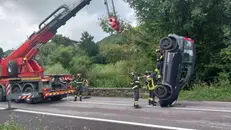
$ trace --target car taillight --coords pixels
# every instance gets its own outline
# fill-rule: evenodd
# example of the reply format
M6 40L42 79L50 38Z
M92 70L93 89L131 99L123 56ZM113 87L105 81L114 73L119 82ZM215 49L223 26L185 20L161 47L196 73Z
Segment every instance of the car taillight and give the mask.
M194 43L194 40L190 38L185 37L185 40L190 41L192 43Z

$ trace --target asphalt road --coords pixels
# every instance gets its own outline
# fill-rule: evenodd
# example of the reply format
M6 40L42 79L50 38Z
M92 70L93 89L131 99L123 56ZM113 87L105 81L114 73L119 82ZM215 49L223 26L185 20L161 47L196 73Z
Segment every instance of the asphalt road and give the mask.
M183 130L190 130L194 129L201 130L231 130L231 103L211 102L194 102L184 101L178 102L177 106L172 108L161 108L158 106L155 107L147 105L147 99L141 99L140 102L142 109L133 109L133 100L129 98L105 98L93 97L90 99L83 100L83 102L73 102L73 97L69 97L66 99L61 100L63 101L41 103L34 105L12 103L12 108L18 108L11 111L3 109L7 107L7 102L3 103L0 103L0 118L0 123L5 122L11 114L16 121L26 126L32 130L36 127L40 126L49 130L55 129L74 130L144 130L172 130L176 129Z

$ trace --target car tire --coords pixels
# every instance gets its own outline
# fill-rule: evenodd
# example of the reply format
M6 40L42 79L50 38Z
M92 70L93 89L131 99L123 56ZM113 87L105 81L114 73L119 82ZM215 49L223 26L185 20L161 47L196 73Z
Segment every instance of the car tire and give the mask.
M160 40L160 48L163 50L167 50L171 49L174 45L173 44L172 39L171 39L167 37L166 37Z
M9 61L8 66L8 72L10 76L15 77L18 75L18 66L17 62L13 61L15 60L10 60L12 61Z

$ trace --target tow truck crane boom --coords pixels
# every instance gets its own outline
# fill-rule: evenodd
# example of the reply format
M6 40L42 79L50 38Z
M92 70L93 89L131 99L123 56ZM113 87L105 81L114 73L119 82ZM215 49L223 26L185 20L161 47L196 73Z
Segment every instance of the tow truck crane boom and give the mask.
M19 48L14 51L7 57L0 60L0 77L20 77L24 75L25 76L33 76L36 72L37 74L35 75L39 75L43 73L44 69L38 65L36 61L32 60L33 57L38 53L39 49L40 48L45 44L56 34L58 29L63 25L65 25L68 20L76 15L77 12L90 3L91 0L82 0L70 7L66 5L62 5L58 8L52 13L43 21L39 24L39 31L35 32L32 34L30 36ZM29 61L30 62L26 62L26 66L27 70L23 69L19 69L21 68L19 66L23 64L23 60ZM53 16L55 16L50 22L46 24L45 22L46 22ZM60 10L64 10L56 16L55 17L57 12L62 11ZM21 70L21 73L18 71Z
M62 5L53 12L44 20L39 24L39 31L32 33L29 37L20 47L13 51L10 55L5 58L0 58L0 101L10 100L14 100L18 102L24 101L28 103L36 103L47 99L56 100L60 100L65 97L67 97L67 94L73 93L76 91L69 84L72 79L71 75L62 74L58 75L43 75L44 69L33 59L39 51L41 47L45 44L56 34L58 29L62 26L65 25L68 20L75 16L78 11L79 11L87 5L89 5L91 0L80 0L72 5L73 6Z

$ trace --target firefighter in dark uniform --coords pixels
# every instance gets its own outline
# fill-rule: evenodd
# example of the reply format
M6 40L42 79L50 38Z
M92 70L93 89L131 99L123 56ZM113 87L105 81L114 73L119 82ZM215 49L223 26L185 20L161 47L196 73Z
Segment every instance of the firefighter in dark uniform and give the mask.
M158 79L157 76L156 72L155 72L151 74L151 72L149 72L149 76L147 78L146 82L147 88L149 92L149 101L148 99L149 105L151 105L156 106L155 95L154 90L157 84Z
M163 50L159 49L156 49L157 56L157 60L156 67L155 71L157 75L157 77L160 83L160 81L163 75L163 70L164 58L164 54Z
M81 76L81 74L77 74L73 82L74 84L75 87L76 85L76 91L74 101L77 101L77 97L79 94L80 100L81 102L82 100L83 88L84 80Z
M134 107L137 108L141 108L138 103L139 99L139 93L141 86L140 81L140 77L139 77L134 74L134 72L132 72L131 74L130 72L131 79L132 77L132 83L131 81L132 88L134 92Z

